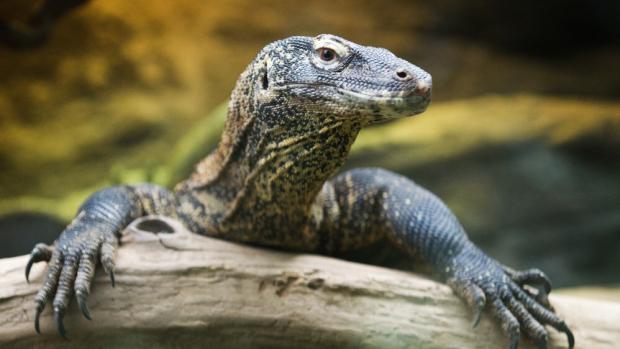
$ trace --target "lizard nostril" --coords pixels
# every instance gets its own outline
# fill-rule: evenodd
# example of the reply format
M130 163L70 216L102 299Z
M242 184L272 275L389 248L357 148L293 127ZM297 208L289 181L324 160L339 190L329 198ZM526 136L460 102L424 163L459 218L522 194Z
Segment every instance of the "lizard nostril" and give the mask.
M396 69L396 76L397 80L406 81L404 80L408 80L412 77L411 76L406 70L402 69L398 69L397 71Z
M431 84L428 82L424 80L419 80L415 88L415 93L419 95L425 95L429 93L431 89Z

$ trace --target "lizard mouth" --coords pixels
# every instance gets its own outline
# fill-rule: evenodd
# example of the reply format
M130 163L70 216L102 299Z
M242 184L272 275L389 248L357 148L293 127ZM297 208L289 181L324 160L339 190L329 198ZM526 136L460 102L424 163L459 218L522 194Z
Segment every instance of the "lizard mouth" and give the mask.
M387 92L372 94L363 92L337 88L339 93L355 103L365 103L372 109L393 117L403 116L402 117L415 115L424 112L430 103L431 99L430 92L420 95L407 90L395 92Z
M275 89L283 91L293 91L297 89L331 89L330 96L346 100L351 106L351 110L358 108L369 109L373 115L377 116L381 115L390 118L394 118L412 116L424 112L430 103L431 99L431 94L430 89L422 95L411 89L397 91L367 92L357 91L340 87L335 85L324 83L292 83Z

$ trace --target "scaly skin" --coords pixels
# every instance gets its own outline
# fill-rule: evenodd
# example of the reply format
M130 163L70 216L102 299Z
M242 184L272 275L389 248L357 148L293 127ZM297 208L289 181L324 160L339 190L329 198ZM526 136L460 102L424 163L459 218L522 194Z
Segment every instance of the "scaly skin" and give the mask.
M509 348L516 348L522 331L542 348L547 348L548 336L545 324L566 333L571 348L574 343L573 335L566 325L553 311L546 297L551 288L547 277L539 270L513 271L487 256L470 241L460 223L440 199L406 178L382 169L355 169L329 179L343 164L351 146L361 128L380 121L423 113L430 101L431 78L429 74L384 49L361 46L332 35L321 35L315 38L291 37L266 46L241 75L231 97L227 124L218 148L200 163L191 177L177 186L174 192L149 184L121 186L103 189L90 197L53 247L37 244L25 274L34 262L49 261L47 277L36 298L36 330L39 316L47 302L51 300L59 332L66 337L63 320L71 294L75 294L83 314L90 319L86 301L98 257L114 283L113 255L122 229L133 220L147 214L159 214L176 218L196 233L260 245L337 255L368 246L382 239L390 240L395 247L426 260L473 310L475 325L485 305L509 338ZM524 288L526 284L539 289L536 293Z

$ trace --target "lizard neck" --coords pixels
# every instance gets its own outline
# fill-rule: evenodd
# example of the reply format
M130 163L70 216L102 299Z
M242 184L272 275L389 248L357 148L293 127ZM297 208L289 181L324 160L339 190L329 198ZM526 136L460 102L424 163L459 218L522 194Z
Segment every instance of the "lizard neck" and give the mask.
M225 218L238 222L248 219L254 222L259 218L256 211L267 212L273 225L274 220L281 219L291 224L297 224L298 219L305 219L312 203L326 180L344 164L351 146L359 131L359 126L346 121L324 119L321 127L306 125L291 129L286 125L268 125L257 118L239 145L239 151L234 151L228 165L221 168L221 173L205 189L213 193L221 193L220 201L225 202L226 210Z

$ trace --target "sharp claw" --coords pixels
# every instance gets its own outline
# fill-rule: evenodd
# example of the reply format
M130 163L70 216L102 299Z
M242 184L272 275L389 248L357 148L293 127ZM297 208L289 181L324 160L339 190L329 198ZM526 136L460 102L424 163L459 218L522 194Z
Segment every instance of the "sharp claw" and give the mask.
M569 345L569 349L572 349L574 346L575 341L574 336L572 332L564 322L562 322L562 323L559 327L558 325L558 330L565 333L567 337Z
M546 292L546 294L550 294L552 289L552 286L549 280L548 280L545 276L543 285Z
M517 349L519 342L519 336L513 336L510 341L509 347L507 348L512 349Z
M35 320L35 331L39 334L41 334L40 330L39 321L40 314L42 313L43 308L39 306L38 305L36 309Z
M477 308L474 310L474 314L472 322L472 328L476 328L479 324L481 317L482 312L482 308Z
M63 322L63 318L64 316L62 312L61 313L57 307L55 310L54 308L54 316L57 327L59 333L64 339L68 340L68 339L65 328Z
M34 263L34 258L35 257L31 256L26 266L25 273L25 277L28 284L29 282L29 274L31 270L31 268Z
M114 273L115 272L111 271L109 273L110 280L113 288L115 287L115 278Z
M83 297L78 296L77 299L78 304L83 314L88 320L92 320L88 307Z

